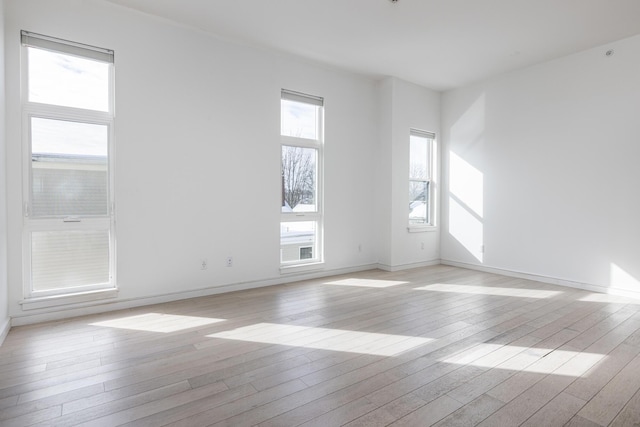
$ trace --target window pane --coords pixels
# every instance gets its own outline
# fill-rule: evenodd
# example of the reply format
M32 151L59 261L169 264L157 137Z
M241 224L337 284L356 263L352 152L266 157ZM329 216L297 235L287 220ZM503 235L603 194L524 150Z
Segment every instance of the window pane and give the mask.
M299 255L300 260L308 259L312 259L313 257L313 247L309 246L310 247L300 247L300 257Z
M282 201L282 212L313 212L317 211L316 197L317 155L317 149L289 146L282 146Z
M109 112L109 64L102 62L81 58L71 55L28 47L28 101L34 102Z
M421 181L410 181L409 198L409 224L429 224L429 211L428 207L429 197L429 182Z
M281 222L281 263L298 261L302 259L312 259L315 255L315 248L317 228L315 221L303 221L299 222Z
M35 232L31 233L32 257L32 285L34 291L40 291L105 283L109 283L109 230L97 230L83 231L55 231Z
M318 128L318 106L284 99L281 102L281 135L310 139L319 139Z
M39 118L31 118L32 162L32 212L34 216L63 216L108 215L108 170L107 163L108 129L106 125L100 125Z
M410 177L414 179L423 180L429 179L430 175L430 170L429 166L430 162L429 157L429 144L430 140L426 138L414 135L410 135Z

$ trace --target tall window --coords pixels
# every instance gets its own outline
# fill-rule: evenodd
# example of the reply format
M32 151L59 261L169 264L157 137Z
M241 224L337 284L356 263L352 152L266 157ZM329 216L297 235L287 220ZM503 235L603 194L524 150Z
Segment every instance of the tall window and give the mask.
M408 217L409 227L416 227L414 228L434 226L433 209L433 155L435 134L419 130L411 129L410 134L409 161L409 212Z
M22 31L21 36L23 59L23 101L25 158L24 201L25 297L29 298L52 295L66 294L114 287L114 242L112 154L113 104L113 51L61 40L46 36Z
M321 262L323 259L322 252L322 182L321 176L322 166L323 126L323 98L282 90L281 95L281 176L282 180L281 233L281 266L288 266Z

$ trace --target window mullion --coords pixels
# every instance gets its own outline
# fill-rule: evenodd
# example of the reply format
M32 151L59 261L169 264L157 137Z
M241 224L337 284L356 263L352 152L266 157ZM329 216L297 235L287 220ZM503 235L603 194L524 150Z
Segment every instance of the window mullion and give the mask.
M322 145L319 140L311 139L300 138L287 136L281 136L282 145L294 146L298 146L302 147L319 149Z
M26 103L24 109L25 113L31 116L35 116L56 119L63 119L81 122L98 123L113 123L113 116L109 113L83 109L78 109L69 107L53 106L45 104L33 103Z

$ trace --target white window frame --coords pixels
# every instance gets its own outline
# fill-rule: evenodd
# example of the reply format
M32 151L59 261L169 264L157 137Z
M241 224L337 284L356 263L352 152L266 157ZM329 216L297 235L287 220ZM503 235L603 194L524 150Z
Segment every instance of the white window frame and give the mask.
M23 309L38 308L58 305L67 300L60 297L69 296L69 303L86 301L103 298L117 290L116 284L114 166L115 151L114 146L114 70L113 51L33 33L21 31L21 75L23 83L21 89L22 111L23 181L23 263ZM32 171L31 122L32 118L41 118L106 126L108 147L107 180L108 202L106 215L68 216L50 216L32 217ZM109 231L109 282L73 287L63 287L51 290L34 290L32 280L32 257L31 236L33 232L48 231L81 231L84 230ZM93 60L99 60L109 64L108 89L109 102L107 112L33 102L29 101L29 74L28 51L29 47L42 49Z
M435 231L437 228L436 206L437 200L437 178L438 174L437 151L437 142L435 133L414 128L410 128L409 133L408 155L409 175L408 183L415 182L421 182L428 183L427 206L427 222L424 224L414 224L410 222L409 216L407 216L407 221L408 225L407 230L410 232L418 232ZM428 139L429 143L427 150L427 162L429 166L429 173L426 179L415 177L411 175L411 163L410 140L412 136ZM407 194L406 200L409 201L409 194Z
M315 149L317 154L316 163L316 192L315 196L316 212L281 212L280 224L287 222L315 222L316 229L315 250L312 249L313 257L309 259L300 259L286 262L281 259L280 263L281 273L308 267L314 268L320 266L324 263L323 234L323 209L324 193L323 189L324 141L324 98L298 92L281 89L281 100L290 100L320 106L317 110L317 139L295 137L281 134L280 155L280 172L282 167L282 149L286 146Z

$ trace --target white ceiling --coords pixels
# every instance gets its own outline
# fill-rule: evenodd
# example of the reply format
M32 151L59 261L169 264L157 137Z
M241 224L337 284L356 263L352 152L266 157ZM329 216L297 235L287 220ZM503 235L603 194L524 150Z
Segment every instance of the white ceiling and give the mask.
M640 0L399 0L395 3L387 0L109 0L114 3L155 15L229 39L293 54L372 76L394 76L438 90L450 89L497 74L602 45L640 33Z

